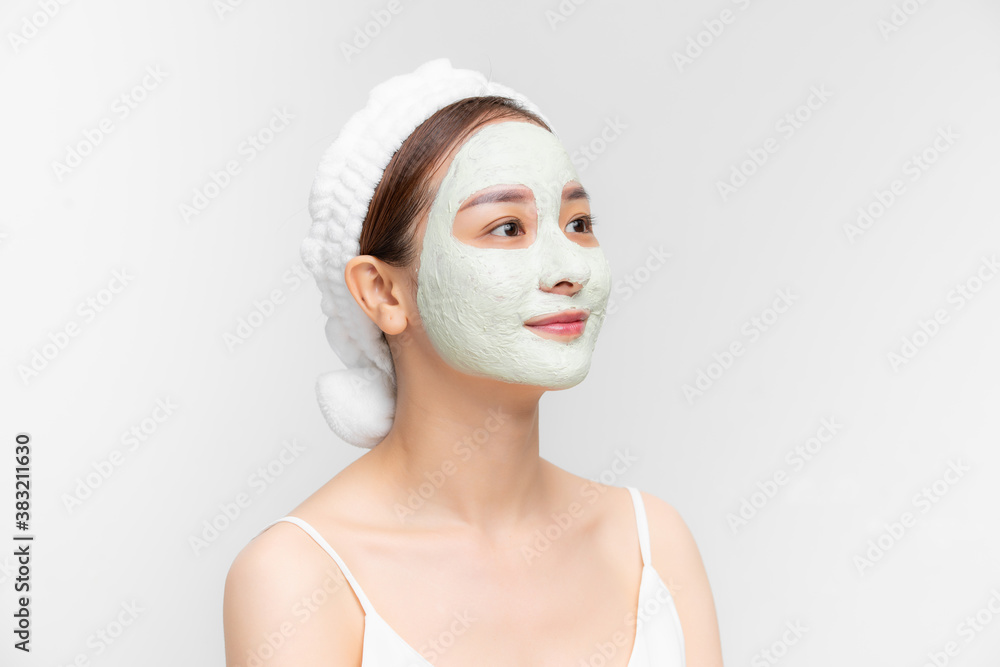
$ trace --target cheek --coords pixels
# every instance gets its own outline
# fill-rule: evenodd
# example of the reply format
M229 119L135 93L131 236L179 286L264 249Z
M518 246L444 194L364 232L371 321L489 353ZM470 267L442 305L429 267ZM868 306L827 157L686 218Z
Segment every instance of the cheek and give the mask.
M480 288L478 282L477 267L466 258L453 252L446 252L441 248L431 245L426 247L421 260L421 268L417 288L417 300L418 310L425 324L431 328L454 324L464 319L464 313L475 311L473 300Z
M427 268L421 272L420 288L424 291L428 305L432 296L437 301L436 306L453 312L486 306L490 303L508 303L523 300L533 289L537 289L539 281L537 271L528 266L526 249L490 250L471 247L456 241L448 249L429 248L424 259Z
M589 286L596 296L601 297L605 300L609 297L611 290L612 283L610 266L604 253L603 249L597 248L593 254L589 255L591 267L591 272L592 278Z
M477 286L481 294L496 302L521 301L537 288L539 280L536 271L526 264L524 256L516 250L499 250L473 255L469 260L477 267L471 279Z

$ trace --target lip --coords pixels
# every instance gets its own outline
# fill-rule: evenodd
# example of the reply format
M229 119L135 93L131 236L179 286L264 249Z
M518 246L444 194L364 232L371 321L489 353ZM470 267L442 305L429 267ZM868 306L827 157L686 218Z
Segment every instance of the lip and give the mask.
M543 331L551 334L563 336L576 336L583 332L586 321L589 316L589 311L577 309L573 309L528 319L524 322L525 326L537 331Z

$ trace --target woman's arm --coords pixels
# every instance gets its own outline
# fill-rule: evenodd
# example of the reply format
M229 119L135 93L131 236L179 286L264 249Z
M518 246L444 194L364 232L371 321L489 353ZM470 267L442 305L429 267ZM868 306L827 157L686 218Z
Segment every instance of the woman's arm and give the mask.
M650 537L653 566L662 576L673 596L684 634L686 663L690 667L723 667L720 635L714 602L707 575L698 548L688 527L675 508L658 497L642 493L650 527Z
M247 667L252 664L270 667L327 667L331 665L360 665L363 633L363 611L337 565L311 538L294 525L279 523L255 538L238 554L229 571L225 585L223 616L227 667Z

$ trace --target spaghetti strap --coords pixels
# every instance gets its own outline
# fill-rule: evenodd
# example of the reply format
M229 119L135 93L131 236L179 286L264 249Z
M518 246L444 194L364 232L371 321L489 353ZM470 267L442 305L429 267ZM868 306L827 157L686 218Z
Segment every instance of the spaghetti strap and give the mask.
M288 522L296 525L304 531L329 555L334 559L362 606L366 615L375 614L372 605L349 569L341 558L327 541L311 525L301 518L290 516L286 516L271 522L261 532L280 522Z
M641 556L644 568L647 565L652 566L650 554L650 541L648 523L644 505L641 495L638 489L634 487L626 486L632 497L636 517L636 521L639 539Z

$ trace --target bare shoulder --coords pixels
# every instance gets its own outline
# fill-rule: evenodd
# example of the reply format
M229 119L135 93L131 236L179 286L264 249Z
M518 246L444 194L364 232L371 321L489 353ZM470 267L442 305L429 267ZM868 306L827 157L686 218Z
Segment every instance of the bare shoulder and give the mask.
M264 663L271 667L327 665L331 664L360 665L363 633L363 611L336 563L303 529L286 521L269 528L249 542L233 561L225 583L223 615L225 636L226 664L230 666Z
M721 643L713 595L701 555L692 533L678 510L671 504L652 494L641 492L647 516L650 535L650 547L653 566L667 585L673 597L684 634L687 664L709 667L722 667Z

